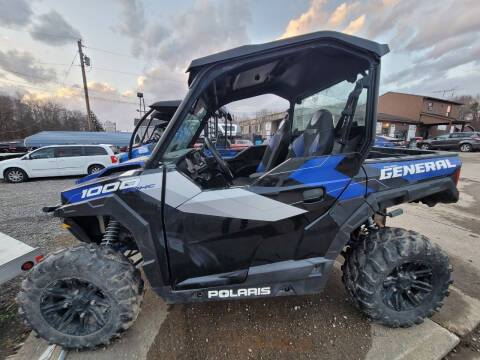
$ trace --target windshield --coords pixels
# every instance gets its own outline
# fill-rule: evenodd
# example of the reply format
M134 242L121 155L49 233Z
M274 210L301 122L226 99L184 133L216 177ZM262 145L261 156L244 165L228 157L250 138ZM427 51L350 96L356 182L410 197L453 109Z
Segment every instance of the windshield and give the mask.
M199 100L196 105L193 111L190 111L184 119L174 136L171 143L168 146L165 155L180 150L186 149L192 141L194 136L199 128L202 121L206 113L206 107L203 101Z

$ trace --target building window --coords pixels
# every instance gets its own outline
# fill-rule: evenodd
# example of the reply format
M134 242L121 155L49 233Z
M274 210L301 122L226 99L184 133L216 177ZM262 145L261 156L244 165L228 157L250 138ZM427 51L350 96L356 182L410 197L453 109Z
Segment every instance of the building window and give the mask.
M433 103L432 102L428 102L427 107L428 105L428 111L433 111Z
M451 105L448 105L447 109L446 116L449 117L451 112Z

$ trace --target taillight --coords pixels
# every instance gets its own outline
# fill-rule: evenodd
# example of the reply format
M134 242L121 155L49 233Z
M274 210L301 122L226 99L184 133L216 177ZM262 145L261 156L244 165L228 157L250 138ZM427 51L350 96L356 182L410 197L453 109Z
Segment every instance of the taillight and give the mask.
M25 271L30 270L34 265L35 264L31 261L28 261L24 263L21 267L22 270Z
M114 164L118 162L118 160L116 156L115 155L111 155L110 158L111 158L111 162Z
M480 140L480 137L472 137L473 140Z
M456 184L457 186L459 181L460 175L461 170L459 169L456 175Z
M36 263L40 262L44 257L44 255L40 255L35 258Z

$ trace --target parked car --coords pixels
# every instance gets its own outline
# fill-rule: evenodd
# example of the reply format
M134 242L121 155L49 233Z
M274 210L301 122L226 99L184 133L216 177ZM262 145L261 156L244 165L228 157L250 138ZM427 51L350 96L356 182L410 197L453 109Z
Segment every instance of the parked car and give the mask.
M400 139L384 136L380 136L376 135L374 146L381 147L396 147L403 146L404 144L404 139Z
M4 179L9 182L16 183L22 182L29 178L40 177L62 176L92 174L100 171L104 168L110 166L118 161L111 146L103 145L55 145L43 147L31 152L20 158L11 159L0 162L0 179Z
M247 139L236 139L234 143L231 146L232 149L242 150L247 148L253 145L252 141L251 141Z
M456 133L446 134L440 135L430 139L425 139L417 143L418 147L424 150L436 149L455 150L459 150L462 152L468 152L480 149L480 132L454 132Z
M20 153L28 151L24 144L24 140L12 140L14 141L9 141L0 143L0 152L16 153Z

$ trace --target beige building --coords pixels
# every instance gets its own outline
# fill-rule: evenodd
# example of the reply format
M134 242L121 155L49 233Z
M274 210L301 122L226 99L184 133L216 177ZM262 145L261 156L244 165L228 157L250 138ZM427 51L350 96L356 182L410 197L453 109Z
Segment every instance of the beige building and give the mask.
M430 138L442 134L462 130L466 123L462 119L461 108L462 104L458 102L425 96L393 92L387 92L379 97L378 103L377 120L377 134L393 137L410 139L410 138L420 136L426 138Z
M261 135L263 139L268 139L276 133L281 122L284 118L286 114L286 111L270 114L266 114L258 117L254 119L250 119L244 120L239 121L242 131L242 137L249 138L253 134L257 135Z

